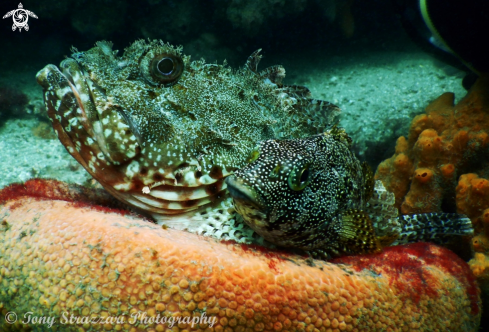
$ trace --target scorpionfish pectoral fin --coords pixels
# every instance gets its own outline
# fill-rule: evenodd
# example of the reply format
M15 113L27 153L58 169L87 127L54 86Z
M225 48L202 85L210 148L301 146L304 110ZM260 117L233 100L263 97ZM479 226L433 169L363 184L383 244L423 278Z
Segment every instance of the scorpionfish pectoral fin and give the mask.
M341 226L338 232L339 249L350 254L357 254L372 253L380 251L381 247L376 235L371 221L367 213L360 210L352 209L345 212L341 220Z
M327 260L332 258L346 255L367 254L380 252L382 248L380 239L376 236L372 221L367 213L361 210L355 209L349 209L339 218L333 227L328 230L328 237L330 241L326 242L320 248L316 248L311 250L307 250L312 257ZM332 232L336 234L333 237L331 234Z
M380 239L376 236L372 222L368 214L362 210L354 209L350 209L345 212L332 228L328 230L328 237L331 241L325 242L321 248L316 248L311 250L307 250L312 257L326 260L335 257L350 255L376 253L381 251L382 247ZM335 236L331 236L331 231L335 232Z

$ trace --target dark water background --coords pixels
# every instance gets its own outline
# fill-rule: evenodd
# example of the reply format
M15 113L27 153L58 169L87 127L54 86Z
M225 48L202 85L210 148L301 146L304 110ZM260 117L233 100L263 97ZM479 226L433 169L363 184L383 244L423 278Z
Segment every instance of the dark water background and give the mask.
M182 44L187 52L211 60L215 59L221 62L225 57L232 66L243 64L243 54L249 54L260 47L266 50L266 58L280 59L281 55L300 52L321 51L327 55L358 50L395 48L404 49L410 45L397 19L390 0L354 1L351 7L356 29L350 38L345 38L339 22L331 22L327 14L334 15L319 3L328 1L311 0L251 1L200 0L166 1L151 0L141 1L91 1L67 0L63 1L23 1L24 8L34 12L39 19L29 18L30 31L11 33L12 18L1 20L0 31L2 50L0 69L33 64L40 65L59 61L74 44L80 51L91 48L95 41L103 39L113 41L116 49L122 49L137 38L159 38L174 44ZM7 0L0 3L0 13L4 14L18 6L18 1Z

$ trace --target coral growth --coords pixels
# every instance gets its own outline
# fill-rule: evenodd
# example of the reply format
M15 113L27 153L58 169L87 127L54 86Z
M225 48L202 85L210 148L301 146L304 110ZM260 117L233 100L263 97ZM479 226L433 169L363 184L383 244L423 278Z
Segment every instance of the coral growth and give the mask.
M338 264L309 260L290 254L273 252L263 248L216 241L185 232L162 227L134 217L75 203L79 199L88 200L80 190L55 181L32 180L24 186L12 186L1 192L0 273L0 312L14 311L20 317L29 310L35 316L55 317L58 323L65 317L113 317L104 324L64 324L62 330L169 331L170 326L161 322L163 317L182 320L170 330L229 331L380 331L399 330L441 331L452 330L477 331L480 318L480 301L477 286L466 264L446 249L424 243L387 249L381 254L346 258ZM34 329L38 331L50 330L47 325L23 325L18 322L8 326L9 330ZM4 320L0 320L0 329L8 328ZM198 321L205 314L207 322ZM190 321L197 321L199 325L193 327Z
M475 253L474 257L469 263L474 273L478 279L485 295L489 297L489 181L473 173L461 175L456 190L457 210L469 216L473 222L476 234L472 239L472 246Z
M381 179L387 189L395 193L397 205L403 214L409 214L423 212L456 212L466 214L473 222L475 234L472 240L472 248L476 253L474 258L469 263L473 271L481 283L484 292L489 299L489 162L488 154L489 150L489 76L483 76L457 105L453 106L453 94L445 93L426 108L426 113L415 117L411 125L408 140L403 137L398 138L394 156L379 164L375 179Z
M386 188L396 195L396 204L404 214L441 211L454 212L455 208L455 189L460 175L471 172L476 173L483 177L488 177L489 165L483 158L489 150L489 111L488 77L479 80L463 100L454 106L454 95L450 93L445 93L429 105L426 109L426 114L416 116L412 122L408 138L400 137L397 141L395 155L381 163L377 169L376 178L382 180Z

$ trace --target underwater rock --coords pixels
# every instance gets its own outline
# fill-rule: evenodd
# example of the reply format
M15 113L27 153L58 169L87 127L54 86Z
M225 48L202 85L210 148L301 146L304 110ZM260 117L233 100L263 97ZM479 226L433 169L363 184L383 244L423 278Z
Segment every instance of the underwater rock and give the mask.
M212 239L157 225L124 211L89 203L106 201L107 197L72 185L38 179L5 188L0 193L0 265L0 308L3 315L12 310L21 318L28 310L36 316L56 317L55 328L62 327L63 331L79 330L164 331L171 319L175 320L179 330L192 328L201 331L327 331L331 329L381 331L398 329L428 331L438 330L477 331L481 312L478 287L466 263L446 249L425 242L389 248L378 254L346 257L327 263L256 246L248 246L229 241L220 242ZM91 317L115 317L123 320L94 324L69 324L64 317ZM45 324L23 325L18 321L10 326L1 319L0 328L14 330L33 328L37 331L52 330ZM192 327L192 320L200 324ZM161 323L165 316L167 324Z

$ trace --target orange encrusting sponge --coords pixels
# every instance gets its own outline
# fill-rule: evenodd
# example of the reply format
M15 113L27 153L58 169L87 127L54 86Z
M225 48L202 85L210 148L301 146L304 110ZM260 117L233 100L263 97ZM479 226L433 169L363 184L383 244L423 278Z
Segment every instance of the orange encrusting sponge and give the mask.
M398 139L395 154L379 165L375 178L382 181L387 189L395 194L396 204L403 214L431 212L455 212L465 214L471 219L476 233L471 242L475 256L469 263L482 286L483 296L489 299L489 158L489 84L489 74L481 76L467 94L457 105L453 105L454 97L451 93L443 94L426 108L426 114L419 115L414 118L411 125L408 139L402 137Z
M472 164L481 164L477 160L483 157L489 150L489 77L483 76L460 102L454 106L454 96L451 92L443 94L426 108L426 114L417 115L412 121L408 138L400 137L397 141L395 154L390 158L382 162L378 167L375 178L381 180L387 189L395 194L397 206L403 214L409 214L441 211L442 200L452 196L459 176Z
M54 181L32 180L23 185L11 186L0 193L1 230L0 235L0 307L3 315L12 310L20 317L28 311L34 315L56 317L58 331L333 331L477 331L480 318L479 290L467 264L446 249L425 243L388 248L379 254L347 257L328 263L260 247L221 242L180 231L163 228L133 215L70 201L67 197L81 199L82 194L72 195L73 187L57 188L61 184ZM172 327L149 321L135 323L129 318L137 314L147 317L199 318L205 314L209 321L192 326L184 320ZM127 317L120 323L59 325L62 315L80 317ZM34 327L17 323L10 325L1 319L0 330L17 331ZM35 325L37 329L53 330L44 325ZM43 192L49 192L49 198L43 197Z

